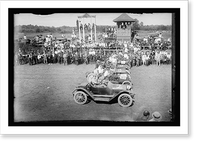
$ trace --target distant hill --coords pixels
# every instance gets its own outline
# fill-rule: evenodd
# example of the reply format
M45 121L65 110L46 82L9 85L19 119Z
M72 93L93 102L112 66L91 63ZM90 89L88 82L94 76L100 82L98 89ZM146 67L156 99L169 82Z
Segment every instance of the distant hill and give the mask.
M58 27L41 26L34 25L18 25L20 26L15 26L15 32L22 33L38 33L49 32L53 32L51 33L55 32L68 33L70 32L71 33L73 29L73 27L66 26Z
M72 33L72 30L75 29L75 31L78 31L77 27L64 26L58 27L41 26L33 25L17 25L19 26L15 26L15 32L20 33L38 33L49 32L56 33L54 32L63 33ZM110 26L106 25L108 26L97 26L97 32L104 32L106 28L111 27L116 27L114 26Z
M76 32L78 32L78 28L76 27L65 26L57 27L42 26L32 25L17 25L19 26L15 26L15 33L23 33L21 34L28 33L54 33L67 34L71 34L73 29L75 29ZM171 25L139 25L138 29L141 30L171 30ZM113 27L116 28L116 26L102 25L97 25L96 30L97 28L97 33L101 32L105 32L107 28ZM87 30L86 31L87 33Z

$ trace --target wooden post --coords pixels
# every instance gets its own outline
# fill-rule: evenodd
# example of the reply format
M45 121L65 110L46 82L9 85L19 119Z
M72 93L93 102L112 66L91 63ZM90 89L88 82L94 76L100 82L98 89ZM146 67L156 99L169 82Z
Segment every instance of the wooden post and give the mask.
M92 17L90 18L91 20L91 42L93 40L92 29Z
M81 35L80 24L82 23L79 23L80 21L78 19L78 26L79 28L78 27L79 31L79 39L81 42Z
M94 29L95 33L94 31L95 35L95 43L97 39L96 36L96 15L95 17L95 25L94 27L95 31Z
M84 23L84 17L83 19L83 40L85 43L85 36Z

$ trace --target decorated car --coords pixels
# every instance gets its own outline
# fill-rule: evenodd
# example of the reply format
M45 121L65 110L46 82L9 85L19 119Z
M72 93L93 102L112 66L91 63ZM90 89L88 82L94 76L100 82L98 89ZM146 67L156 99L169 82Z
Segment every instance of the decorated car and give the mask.
M109 78L109 81L116 83L117 81L118 84L127 85L131 85L132 86L130 73L129 70L123 69L115 69L112 74Z
M111 82L109 82L106 84L97 85L90 83L85 83L81 84L75 88L76 89L72 92L74 100L76 103L81 105L86 104L89 100L98 101L110 102L115 99L117 99L119 105L123 107L130 107L134 102L134 94L130 91L132 91L132 87L129 85L115 84Z
M130 70L131 69L131 65L129 64L117 64L116 67L118 69L123 69Z

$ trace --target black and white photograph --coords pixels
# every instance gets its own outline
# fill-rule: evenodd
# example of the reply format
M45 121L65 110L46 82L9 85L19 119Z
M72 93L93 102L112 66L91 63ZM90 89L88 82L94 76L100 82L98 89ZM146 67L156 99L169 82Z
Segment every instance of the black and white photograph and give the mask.
M83 129L81 133L91 133L91 129L97 128L100 133L118 133L118 128L124 128L120 133L144 133L145 128L150 129L155 128L155 133L159 132L159 128L166 130L160 133L172 133L170 128L175 129L185 127L187 122L182 122L187 116L186 94L180 93L183 91L187 92L183 79L187 74L182 66L181 61L187 61L187 57L185 49L186 45L181 44L186 37L185 32L181 30L186 26L182 18L183 14L181 7L186 8L177 2L172 6L169 4L163 7L161 2L154 6L151 5L142 7L139 2L135 2L135 5L125 6L125 4L119 7L120 2L116 2L113 6L108 1L108 5L104 7L102 3L97 8L95 3L89 6L84 3L81 7L70 1L68 6L62 5L67 2L60 2L53 7L53 1L45 6L38 6L33 2L32 6L26 3L20 7L16 2L16 6L2 7L2 11L6 11L2 29L3 27L8 28L6 37L1 37L7 46L4 51L7 50L8 72L8 84L4 85L8 87L7 95L6 90L2 90L6 98L1 98L2 110L7 106L7 114L2 125L7 125L3 131L6 129L12 129L17 133L26 133L28 127L33 130L32 133L53 133L51 129L56 128L61 130L55 132L56 134L73 133L79 133L75 130ZM34 127L44 127L47 131L38 132ZM141 131L130 131L141 127ZM64 131L65 127L71 131ZM150 130L146 133L154 133ZM105 131L107 128L112 130ZM185 115L182 115L184 110ZM127 2L133 4L134 2Z
M41 9L37 11L37 8L34 13L14 13L14 101L13 105L14 109L13 117L14 123L29 123L33 124L39 122L60 122L68 124L80 124L83 122L91 125L101 122L106 122L112 125L110 122L128 124L136 122L174 122L174 111L172 90L174 77L172 63L174 50L179 50L175 45L175 35L173 35L175 21L173 13L163 11L157 12L152 9L150 13L142 12L142 9L135 13L131 13L131 8L126 14L126 9L121 10L117 13L112 13L112 9L106 13L100 13L103 9L97 13L91 13L83 9L86 13L49 13L49 10Z

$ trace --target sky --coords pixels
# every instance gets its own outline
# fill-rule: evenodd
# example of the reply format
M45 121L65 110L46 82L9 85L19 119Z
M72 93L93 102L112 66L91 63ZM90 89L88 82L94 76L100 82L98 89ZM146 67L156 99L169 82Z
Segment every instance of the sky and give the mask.
M65 26L76 26L76 21L78 18L78 16L81 16L85 14L83 13L57 13L49 15L37 15L29 13L25 13L21 14L15 14L14 26L15 25L27 25L32 24L30 25L47 26L52 26L56 27ZM163 13L143 14L131 14L127 13L128 15L134 19L138 19L140 21L138 22L143 22L144 25L171 25L171 17L172 17L171 13ZM112 21L116 18L122 14L120 13L87 13L90 15L96 15L96 23L98 25L117 25ZM95 19L84 19L85 23L93 22L94 24L95 20Z

